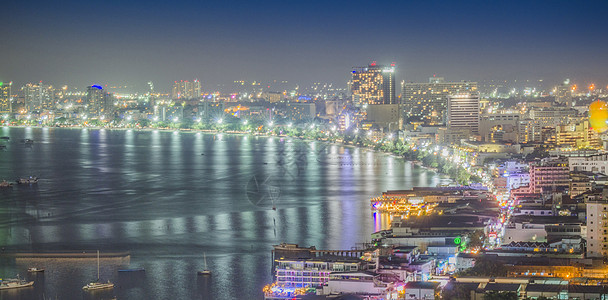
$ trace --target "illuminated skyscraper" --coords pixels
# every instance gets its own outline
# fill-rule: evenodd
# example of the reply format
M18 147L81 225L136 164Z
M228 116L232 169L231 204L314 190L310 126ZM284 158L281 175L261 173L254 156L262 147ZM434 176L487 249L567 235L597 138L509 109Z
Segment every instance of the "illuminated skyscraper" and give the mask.
M12 82L6 83L0 82L0 114L12 113L11 93L11 90Z
M92 117L104 117L105 119L110 118L114 111L114 106L113 95L104 91L101 85L97 85L87 86L87 93L86 97L87 101L87 113Z
M447 123L448 129L464 129L468 130L472 133L477 134L479 131L480 114L479 103L480 101L478 93L474 93L470 94L461 94L448 96Z
M566 79L563 84L557 86L554 90L555 99L557 103L563 104L568 107L572 107L572 89L570 85L570 80Z
M419 119L426 124L443 124L445 121L444 115L447 105L447 96L452 95L466 93L471 93L477 91L477 82L445 82L443 77L431 77L428 83L403 83L402 88L402 101L405 117Z
M352 94L352 101L354 105L360 107L365 105L382 104L397 104L395 96L395 79L394 77L395 67L392 63L390 67L384 67L373 62L373 63L366 67L355 67L352 72L351 90Z
M172 91L172 99L196 99L201 97L201 84L199 80L195 79L193 82L187 81L175 81Z
M35 112L39 112L45 109L52 109L53 107L52 86L43 84L42 82L37 84L29 83L22 88L23 90L25 101L25 108L28 113Z

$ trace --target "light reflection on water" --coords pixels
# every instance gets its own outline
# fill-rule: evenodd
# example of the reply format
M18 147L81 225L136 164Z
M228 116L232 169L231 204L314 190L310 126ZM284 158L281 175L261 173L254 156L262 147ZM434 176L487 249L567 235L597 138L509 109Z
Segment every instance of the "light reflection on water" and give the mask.
M108 299L115 295L119 299L242 299L261 298L261 287L272 280L270 254L271 245L284 242L329 249L350 248L357 243L368 241L373 230L386 226L386 219L371 214L369 199L387 190L438 184L439 177L398 158L367 150L288 138L269 138L211 134L180 133L157 131L137 131L19 128L0 128L0 136L10 136L6 150L0 152L0 179L12 180L20 176L39 175L39 185L21 186L0 190L0 247L25 251L72 250L131 251L129 261L102 260L101 277L116 282L114 291L93 294L82 292L81 287L96 276L95 259L77 263L47 260L38 262L0 258L0 278L11 278L35 264L47 267L45 274L26 274L36 282L32 289L0 292L0 299ZM203 268L203 252L214 275L210 278L197 276L196 271ZM146 268L144 274L118 273L118 268ZM266 184L258 190L251 190L253 177ZM23 137L35 140L34 146L27 148L19 142Z

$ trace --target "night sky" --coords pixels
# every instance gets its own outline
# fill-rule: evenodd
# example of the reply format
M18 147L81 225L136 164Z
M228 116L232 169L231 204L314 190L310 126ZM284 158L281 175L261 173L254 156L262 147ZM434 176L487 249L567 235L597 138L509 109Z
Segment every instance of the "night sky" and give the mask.
M608 1L297 1L132 1L126 4L121 1L35 1L5 0L0 8L0 81L14 81L18 87L28 82L42 81L57 85L124 84L143 89L147 81L152 80L158 90L167 90L174 80L199 78L205 91L217 89L217 85L239 80L287 80L291 83L305 85L315 82L332 82L345 87L352 66L362 66L372 61L398 64L397 81L424 81L435 73L450 80L484 80L543 79L547 82L558 82L568 77L579 83L594 82L602 86L608 83Z

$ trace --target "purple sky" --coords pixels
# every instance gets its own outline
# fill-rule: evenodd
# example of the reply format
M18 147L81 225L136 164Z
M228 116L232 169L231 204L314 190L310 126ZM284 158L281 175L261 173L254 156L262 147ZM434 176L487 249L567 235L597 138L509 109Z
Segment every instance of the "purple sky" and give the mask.
M362 66L373 60L383 63L397 62L397 81L424 81L435 73L450 80L527 79L543 79L547 82L558 82L568 77L580 84L595 81L600 87L608 83L608 2L604 1L266 1L181 1L130 1L129 5L118 1L26 1L9 0L0 10L0 81L14 81L16 85L42 80L57 85L69 84L81 87L95 83L113 85L126 84L143 90L146 82L152 80L158 90L167 90L174 80L200 78L206 91L236 80L286 80L294 84L307 85L313 82L331 82L344 87L353 66Z

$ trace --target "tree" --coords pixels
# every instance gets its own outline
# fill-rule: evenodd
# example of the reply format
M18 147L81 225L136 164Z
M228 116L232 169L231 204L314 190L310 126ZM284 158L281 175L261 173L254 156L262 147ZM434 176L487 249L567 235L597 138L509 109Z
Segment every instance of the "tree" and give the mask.
M139 120L139 123L141 127L149 127L150 123L150 120L146 119L143 119Z
M507 292L499 291L501 292L494 291L490 291L484 295L484 300L517 300L518 298L517 294L514 292Z
M483 230L475 230L475 231L468 233L468 244L469 248L472 248L483 247L484 242L485 238L485 234Z
M453 282L449 282L445 287L442 292L442 298L444 299L459 300L466 300L470 299L470 295L471 289L466 286L467 285L460 284L456 284Z
M475 260L475 264L473 267L462 271L457 274L459 276L473 276L496 277L502 277L507 275L507 269L502 262L497 261L485 256L481 256Z

